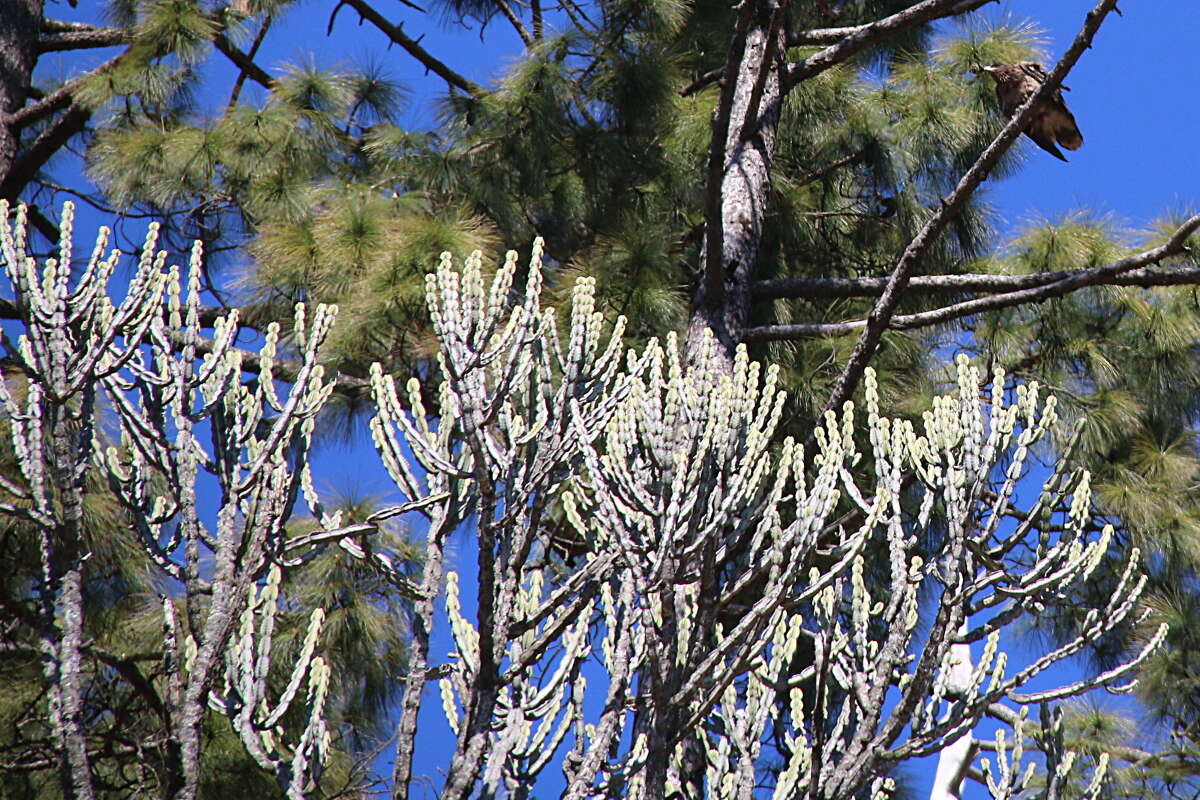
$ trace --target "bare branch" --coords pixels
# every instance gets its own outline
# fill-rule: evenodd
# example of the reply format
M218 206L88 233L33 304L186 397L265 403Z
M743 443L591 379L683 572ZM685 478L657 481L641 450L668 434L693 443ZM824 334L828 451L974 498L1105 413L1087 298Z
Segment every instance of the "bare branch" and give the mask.
M685 97L692 95L701 89L719 80L722 74L724 74L724 68L715 68L703 74L679 91L680 96Z
M66 31L43 34L38 40L37 47L39 53L57 52L84 49L111 47L127 44L132 38L132 33L129 29L113 27L97 27L87 26Z
M535 36L531 34L514 12L507 2L501 0L495 4L499 11L510 23L526 47L531 47L535 41ZM536 18L535 22L540 30L540 21ZM541 39L540 31L536 38Z
M914 276L906 289L909 295L972 292L1003 293L1042 287L1077 278L1084 278L1087 286L1138 286L1147 287L1194 284L1200 277L1200 268L1175 268L1160 270L1132 268L1105 279L1097 276L1109 266L1085 269L1019 274L968 273L953 275ZM752 290L756 299L821 298L846 298L879 296L889 280L880 276L863 278L794 278L766 280L755 283ZM1188 248L1182 246L1172 252L1149 260L1144 264L1157 263ZM1141 259L1161 248L1156 248L1117 262L1123 264L1132 259Z
M49 242L58 242L60 235L60 228L35 205L30 205L27 210L29 221Z
M789 65L784 89L785 93L797 83L812 77L880 42L899 31L937 19L969 12L995 0L928 0L875 22L856 26L819 29L788 33L785 46L830 45L801 62ZM686 98L720 79L725 72L725 67L710 69L678 92Z
M36 101L25 106L8 117L11 130L18 131L34 123L44 117L65 108L70 102L71 94L77 83L73 82L68 82L58 89Z
M10 126L14 131L18 131L57 111L67 107L71 102L75 93L89 76L101 73L115 66L125 54L121 54L113 58L86 74L68 81L53 92L11 114L8 121Z
M213 40L214 46L241 70L236 85L238 89L247 77L269 90L274 87L275 81L269 74L254 62L252 56L242 52L232 44L224 34L219 34ZM262 41L258 38L255 42L255 49ZM266 29L265 25L260 31L260 36ZM236 102L236 92L233 100Z
M535 39L540 40L544 37L544 26L543 11L540 0L531 0L531 8L533 32Z
M0 199L14 199L28 183L33 180L38 172L70 139L82 131L91 117L92 111L77 104L70 104L62 115L36 137L34 141L19 158L14 161L11 168L0 185Z
M262 22L245 56L252 63L260 48L273 21L273 16L269 13ZM235 108L246 80L250 73L244 68L239 73L232 88L226 108Z
M966 13L996 0L925 0L906 9L872 23L850 29L850 33L836 43L812 55L800 62L789 65L786 74L785 92L800 82L815 76L879 43L898 32L942 18Z
M64 84L60 89L10 116L7 124L23 127L62 108L66 109L62 115L39 134L19 158L15 159L0 185L0 199L14 199L35 176L42 167L74 136L82 131L91 118L92 110L74 102L74 92L81 86L86 75ZM129 54L130 50L126 50L90 72L87 76L93 76L111 69Z
M914 279L909 288L923 293L953 291L995 291L991 296L975 298L933 310L892 317L887 329L906 330L940 324L971 315L1015 306L1042 302L1086 288L1098 286L1134 286L1149 287L1200 284L1200 268L1144 269L1149 265L1186 251L1186 239L1200 227L1200 215L1195 215L1178 228L1164 244L1105 266L1088 269L1024 275L984 275L930 276ZM819 338L843 335L866 328L867 320L861 319L842 323L763 326L745 331L742 341L757 342ZM847 297L879 294L884 287L882 279L813 279L814 289L808 296Z
M392 24L364 0L345 0L346 4L355 9L363 19L367 19L394 42L399 45L429 70L437 75L453 88L457 88L473 96L481 96L487 93L485 89L452 69L443 62L436 58L421 46L418 41L406 35L400 26Z
M97 26L87 23L43 17L41 21L41 30L46 33L83 32L94 30Z
M876 22L862 25L813 29L790 33L787 38L787 47L806 46L820 46L837 44L848 37L863 33ZM968 12L978 8L981 4L970 0L961 0L955 6L944 12L945 17Z
M898 262L879 300L868 319L865 330L855 347L824 409L839 408L852 394L891 319L914 270L948 225L962 210L976 189L1032 119L1034 108L1057 89L1091 42L1107 14L1115 7L1117 0L1101 0L1087 15L1083 26L1070 47L1047 77L1044 83L1030 97L964 175L954 190L912 240Z

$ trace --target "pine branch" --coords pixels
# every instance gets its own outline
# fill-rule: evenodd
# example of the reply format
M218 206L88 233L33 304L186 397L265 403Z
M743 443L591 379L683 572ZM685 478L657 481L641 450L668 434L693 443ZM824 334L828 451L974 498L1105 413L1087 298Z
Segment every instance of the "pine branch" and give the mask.
M268 73L256 64L250 56L235 47L224 34L219 34L213 39L214 46L241 70L238 80L240 84L246 76L270 91L274 86L275 82Z
M48 33L79 32L84 32L92 30L98 27L88 23L43 17L41 21L41 31Z
M45 33L37 41L37 50L39 54L85 49L91 49L117 46L131 42L133 34L128 28L83 26L64 31Z
M954 190L911 241L899 260L875 307L866 322L865 329L836 383L835 388L825 406L825 410L839 408L853 393L884 332L888 328L900 300L914 271L951 221L965 208L967 202L1001 157L1013 144L1032 118L1035 107L1056 90L1091 42L1109 12L1116 6L1117 0L1101 0L1087 15L1079 34L1040 87L1029 98L963 176Z
M535 41L535 37L528 31L519 18L511 8L508 3L502 0L495 5L504 17L508 20L526 47L532 47ZM537 38L541 38L540 33Z
M902 331L937 325L976 314L1051 300L1089 287L1174 287L1178 285L1200 285L1200 267L1165 270L1132 270L1107 279L1098 273L1111 268L1106 266L1090 270L1075 270L1067 272L1050 272L1035 276L997 276L1021 278L1050 276L1063 276L1052 282L1039 283L1033 287L960 302L953 305L912 314L901 314L893 318L887 330ZM843 323L800 325L765 325L749 329L742 338L743 342L776 342L847 335L864 329L867 320L857 319ZM925 287L929 291L954 291L949 287ZM823 296L840 297L861 295L828 294ZM985 276L964 275L957 277L973 278Z
M1010 292L987 298L974 299L936 310L909 315L905 318L907 327L918 327L937 324L981 312L1030 303L1039 303L1087 287L1111 282L1125 272L1148 264L1157 263L1163 259L1184 251L1187 238L1200 227L1200 213L1186 221L1171 237L1167 243L1132 257L1126 258L1107 266L1084 270L1045 286Z
M21 156L15 160L8 174L0 185L0 199L14 199L27 184L33 180L39 170L74 136L82 131L91 117L92 111L76 104L71 104L61 116L37 137Z
M717 81L724 73L724 68L716 68L703 74L678 92L680 96L685 97L692 95L701 89Z
M9 126L15 132L29 126L37 121L66 107L70 102L73 89L78 85L79 78L65 84L55 91L20 109L9 117Z
M543 11L540 0L531 0L532 26L535 39L540 40L544 38L544 28Z
M812 29L790 33L787 38L787 47L832 45L838 43L844 39L862 33L876 23L869 23L861 25ZM945 12L946 15L954 15L971 11L981 4L967 0L961 0L955 6Z
M359 13L360 17L369 21L394 42L399 45L430 71L439 76L451 86L474 96L481 96L487 93L485 89L452 69L420 46L419 42L403 33L401 26L392 24L364 0L345 0L345 4L350 6Z
M967 13L995 0L925 0L904 10L871 23L850 29L849 33L834 44L797 63L789 64L786 73L784 91L790 90L798 83L813 77L879 43L898 32L942 18Z
M865 150L858 150L804 175L796 179L792 182L795 187L802 187L820 179L845 166L853 165L865 158L866 154Z
M58 242L61 234L59 227L35 205L31 205L27 207L27 213L29 221L50 242Z
M94 70L66 82L53 92L22 108L10 115L8 123L12 130L19 131L47 116L65 108L72 102L74 94L91 76L103 73L116 65L127 54L123 53L101 64Z
M262 22L249 49L246 53L246 58L252 62L258 52L273 21L273 15L268 14ZM227 108L235 108L246 80L249 75L248 70L242 69L235 81L230 94L230 98L226 105Z
M787 46L817 45L826 44L830 45L802 61L787 65L784 87L785 93L801 81L811 78L869 48L900 31L941 18L967 13L995 0L926 0L905 10L868 24L841 28L827 28L788 34ZM717 68L705 73L678 92L685 98L720 79L725 68Z
M1080 276L1086 276L1100 268L1021 274L966 273L955 275L916 276L911 279L906 291L908 296L948 293L985 292L994 294L1043 287ZM754 284L753 292L756 299L775 299L854 298L879 296L885 288L888 278L800 278L765 280ZM1200 278L1200 267L1161 269L1133 269L1106 280L1089 280L1088 286L1129 286L1152 287L1195 284Z
M38 171L74 136L83 130L91 116L92 110L75 102L74 94L87 78L104 72L112 68L129 54L130 50L126 50L85 75L68 82L51 94L11 115L7 123L15 129L23 128L35 121L64 108L65 112L37 136L33 142L12 164L0 185L0 199L15 199L28 183L34 179Z

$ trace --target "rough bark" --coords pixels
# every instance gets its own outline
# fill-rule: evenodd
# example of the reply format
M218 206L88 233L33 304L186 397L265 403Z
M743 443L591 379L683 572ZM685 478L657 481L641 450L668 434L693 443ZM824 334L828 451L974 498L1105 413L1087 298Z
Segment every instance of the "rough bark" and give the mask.
M38 38L43 9L43 0L0 0L0 110L0 184L5 182L17 154L18 144L16 133L9 124L9 117L23 106L26 101L32 73L37 60Z
M488 740L500 687L498 682L499 666L496 660L494 630L491 625L494 617L490 615L480 620L490 624L480 624L479 669L472 686L472 691L442 797L448 800L464 800L473 792L487 753ZM494 583L487 580L490 567L481 568L480 593L481 598L494 589ZM485 545L494 541L494 534L487 539L481 531L480 562L486 559ZM481 601L480 606L488 605Z
M782 93L776 58L782 44L783 6L764 0L742 7L743 15L728 64L737 75L733 84L724 84L714 119L714 140L710 156L706 203L706 241L702 276L695 295L688 334L689 348L694 354L704 332L710 331L720 344L725 358L730 361L749 313L751 278L763 232Z
M48 127L42 131L19 158L15 158L6 165L3 179L0 183L0 198L14 200L29 182L33 181L43 166L66 145L69 140L85 128L92 115L92 110L73 104Z
M497 572L500 567L496 562L499 498L497 487L488 468L489 460L486 451L484 413L473 396L463 407L464 439L472 457L474 477L478 487L478 607L478 665L471 688L471 693L460 728L456 747L442 795L443 800L465 800L473 792L487 753L490 731L500 690L500 667L507 638L504 617L509 610L498 606Z
M59 759L59 779L62 795L70 800L91 800L94 796L84 711L85 676L83 654L84 637L83 570L88 555L84 534L84 483L93 441L91 423L95 397L94 384L80 388L72 385L75 349L69 340L65 312L57 307L53 312L56 325L50 332L40 357L32 360L40 374L45 402L28 413L44 426L45 438L37 437L30 448L32 460L46 459L40 469L48 482L35 475L32 480L35 503L49 522L40 527L41 582L37 589L41 608L41 643L48 715ZM34 327L27 315L27 328Z
M43 530L42 546L44 577L43 604L49 641L44 641L48 656L46 668L49 680L48 701L61 759L59 773L64 796L76 800L90 800L94 795L87 744L87 731L83 716L84 670L82 653L83 639L83 567L86 556L83 538L83 477L89 454L80 450L91 444L82 442L78 423L61 403L51 407L50 432L50 453L53 461L49 466L60 508L60 518L53 530ZM65 386L65 374L58 385Z

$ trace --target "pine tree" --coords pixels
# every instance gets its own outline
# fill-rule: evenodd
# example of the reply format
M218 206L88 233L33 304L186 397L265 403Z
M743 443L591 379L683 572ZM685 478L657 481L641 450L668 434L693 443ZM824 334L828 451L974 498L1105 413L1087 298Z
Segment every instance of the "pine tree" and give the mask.
M695 4L445 3L437 8L449 18L511 27L526 45L524 55L492 86L475 85L365 0L347 0L332 9L336 26L364 21L447 84L440 126L434 131L407 131L397 123L398 88L371 71L324 73L302 64L272 76L254 63L254 52L284 3L237 3L215 9L189 2L131 4L117 9L113 29L41 23L41 45L30 48L31 26L14 26L0 49L23 53L3 87L8 131L23 136L5 168L5 195L35 199L36 177L54 147L86 129L90 172L114 205L166 216L180 239L197 237L255 265L241 303L246 320L287 324L297 298L337 302L344 308L330 359L348 377L364 378L375 359L397 376L428 371L434 347L420 284L435 251L529 249L536 234L546 237L550 290L565 304L576 275L596 276L599 309L631 319L629 344L669 331L714 332L728 359L739 341L782 368L792 388L787 429L805 438L826 411L855 396L864 366L875 366L885 406L916 417L947 378L927 354L933 344L970 351L1018 380L1038 380L1055 389L1081 431L1070 452L1094 471L1099 519L1116 525L1113 549L1154 551L1155 606L1165 618L1191 620L1196 508L1185 490L1194 484L1195 309L1185 285L1197 282L1195 259L1184 246L1197 221L1165 218L1148 237L1087 216L1031 227L1006 250L996 246L977 187L1019 166L1008 150L1020 126L1003 124L989 84L971 77L981 64L1046 58L1032 30L988 25L971 15L984 2L888 2ZM116 61L75 84L26 97L31 54L84 41L123 45ZM189 112L186 94L203 57L231 59L242 71L220 116L207 120ZM1188 625L1176 627L1151 687L1190 680ZM1145 700L1187 741L1194 697L1150 689ZM1098 660L1118 658L1141 633L1133 629L1107 639ZM1079 622L1064 614L1048 621L1054 635L1068 635ZM240 88L249 79L267 89L265 102L251 102ZM1099 3L1087 22L1086 41L1114 4ZM362 384L345 392L350 411L363 405ZM1192 756L1183 745L1163 771ZM964 28L933 28L935 20L960 20ZM1048 81L1061 82L1078 51ZM42 9L16 3L33 20ZM1047 447L1065 453L1066 438Z

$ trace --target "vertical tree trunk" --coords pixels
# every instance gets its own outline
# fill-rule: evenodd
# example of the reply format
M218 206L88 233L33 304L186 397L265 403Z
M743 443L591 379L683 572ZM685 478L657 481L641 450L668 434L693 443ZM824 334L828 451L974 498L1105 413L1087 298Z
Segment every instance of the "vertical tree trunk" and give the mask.
M706 192L706 225L702 276L695 291L687 338L690 363L695 363L706 331L718 342L715 356L731 374L734 354L750 313L750 287L764 228L782 95L780 66L784 52L783 23L786 0L742 0L714 120ZM688 717L684 709L665 707L668 699L676 696L707 650L695 647L685 660L676 659L674 628L668 623L667 649L670 663L658 665L655 675L642 675L652 688L653 705L644 726L650 740L646 771L648 798L665 798L668 784L677 781L686 800L698 800L704 796L705 754L703 743L694 735L684 739L680 774L667 776L679 730ZM702 576L701 597L710 599L721 595L713 565L716 545L715 540L706 551L695 555ZM715 631L715 606L703 603L696 630ZM674 590L669 580L664 593L664 606Z
M941 751L939 755L933 786L928 800L956 800L961 797L961 786L974 754L972 744L972 734L968 731L959 739ZM964 691L968 688L973 670L969 644L955 644L950 647L955 663L950 672L950 684L952 688ZM966 633L967 625L965 619L959 633Z
M0 184L4 183L17 154L17 138L9 123L9 116L21 108L26 102L32 72L37 59L37 42L41 25L44 0L0 0Z
M750 25L743 38L735 35L733 56L726 67L736 67L736 74L723 78L734 83L723 87L713 135L723 138L722 166L710 163L703 276L696 291L688 334L689 349L693 354L705 330L712 332L730 363L750 311L750 284L763 232L782 95L779 65L783 51L783 6L771 0L743 0L752 4Z
M84 504L85 478L92 453L92 417L96 388L91 384L73 390L76 349L70 343L65 303L43 302L40 313L54 316L41 357L34 356L33 367L40 371L45 391L29 414L38 417L44 433L35 437L29 458L42 461L41 476L31 476L34 500L47 522L41 525L40 540L42 579L38 589L41 608L41 643L48 715L59 759L59 776L62 795L69 800L91 800L94 796L84 711L85 674L82 653L84 637L83 570L88 554L84 534Z
M427 551L421 587L421 595L413 610L413 640L401 706L401 715L397 730L397 742L393 775L392 800L405 800L409 796L421 701L428 680L426 676L437 596L444 578L443 539L447 531L454 527L454 521L443 514L430 526Z

